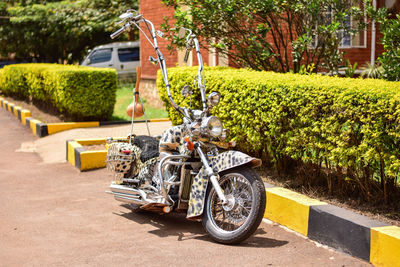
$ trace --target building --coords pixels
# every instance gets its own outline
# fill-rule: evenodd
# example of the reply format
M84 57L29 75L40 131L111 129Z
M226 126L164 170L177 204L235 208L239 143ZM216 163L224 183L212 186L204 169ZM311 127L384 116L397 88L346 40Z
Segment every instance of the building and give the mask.
M366 30L361 32L355 36L343 39L340 50L345 52L345 59L347 59L353 64L357 62L358 66L362 66L369 62L374 63L376 59L383 51L383 47L380 43L381 35L372 22ZM148 58L155 55L154 50L145 38L140 37L140 42L141 52L140 52L142 72L141 92L146 98L157 106L163 105L159 99L155 83L157 72L159 67L149 62ZM172 8L169 8L162 4L160 0L140 0L139 4L140 8L140 13L153 22L156 29L160 29L164 16L172 18L174 12ZM159 38L159 46L166 59L167 67L183 66L184 51L172 51L167 50L168 41ZM210 66L225 66L230 65L229 59L221 55L212 50L208 51L205 48L202 53L204 63ZM400 10L400 0L373 0L373 5L377 8L386 7L393 13L398 13ZM197 65L197 58L192 54L188 61L187 65Z
M157 71L159 70L159 66L152 63L148 60L150 56L156 57L154 50L145 38L141 34L140 41L140 55L142 71L140 90L142 95L155 106L162 107L162 103L159 98L157 89L156 88L156 82ZM140 0L139 5L140 9L139 12L144 15L145 18L153 22L156 29L161 29L160 25L164 22L163 18L166 17L172 18L174 12L172 8L169 8L162 4L160 0ZM192 52L186 65L183 60L186 51L171 51L167 50L168 41L158 37L158 44L166 60L167 67L188 66L197 65L197 59L195 54ZM227 56L220 55L211 49L210 50L202 49L203 63L209 66L228 66L229 62Z

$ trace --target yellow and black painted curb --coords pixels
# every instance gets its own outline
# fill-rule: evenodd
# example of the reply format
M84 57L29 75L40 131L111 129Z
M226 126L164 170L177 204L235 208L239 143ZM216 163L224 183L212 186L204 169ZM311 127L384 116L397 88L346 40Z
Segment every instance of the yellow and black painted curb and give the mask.
M43 137L49 135L59 132L76 128L98 127L100 126L128 124L132 122L128 121L103 121L81 122L73 122L51 123L44 123L39 120L35 119L31 117L31 112L10 102L7 101L0 97L0 106L10 112L16 117L25 125L30 128L35 135L39 137ZM170 121L166 118L162 118L160 119L151 119L147 122L155 122ZM135 120L134 123L141 123L145 122L145 120Z
M93 169L102 168L106 166L106 158L107 150L101 150L89 151L85 149L85 146L92 145L98 145L107 143L105 139L81 139L77 140L66 140L66 160L81 171L91 170Z
M316 200L284 188L280 187L267 186L266 190L267 202L264 217L287 227L311 239L372 263L377 266L400 266L400 228L360 215L345 209Z

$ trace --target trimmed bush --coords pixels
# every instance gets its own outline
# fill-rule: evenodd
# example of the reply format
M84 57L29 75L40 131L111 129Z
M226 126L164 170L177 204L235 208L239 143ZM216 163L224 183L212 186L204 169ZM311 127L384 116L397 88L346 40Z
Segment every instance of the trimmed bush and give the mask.
M320 176L325 177L330 191L344 187L359 192L364 199L371 199L373 195L383 195L387 203L390 190L396 189L400 170L400 84L381 80L343 78L314 75L283 74L270 72L258 72L245 69L218 68L205 67L205 76L207 92L218 91L223 95L220 103L212 112L223 121L224 127L230 129L230 138L238 142L241 150L260 156L274 163L278 171L289 171L293 163L312 166ZM188 105L189 101L181 96L181 90L184 85L192 85L198 68L170 68L169 74L173 99L180 105ZM181 117L169 104L165 87L159 72L157 83L162 99L165 103L170 117L174 124L181 123ZM199 91L195 89L193 108L201 107Z
M106 120L110 118L113 112L115 101L115 96L117 85L117 74L115 70L77 66L73 65L43 64L18 64L6 66L3 71L2 80L0 87L4 94L22 99L28 99L30 96L34 102L46 103L56 109L67 118L78 121L91 120Z
M3 82L2 77L3 79L3 69L0 69L0 93L2 89Z

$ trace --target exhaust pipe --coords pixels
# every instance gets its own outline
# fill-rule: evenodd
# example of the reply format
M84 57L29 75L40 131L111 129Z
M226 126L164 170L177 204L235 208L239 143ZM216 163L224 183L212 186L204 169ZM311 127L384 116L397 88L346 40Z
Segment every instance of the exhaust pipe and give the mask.
M143 205L153 203L155 202L146 198L146 194L141 190L130 188L122 185L118 185L113 183L109 186L111 191L106 191L106 193L109 193L114 195L115 200L123 202L132 204Z
M115 200L126 203L140 205L141 208L145 210L160 211L164 213L168 213L172 211L172 207L165 203L164 198L152 199L147 198L147 194L142 190L128 187L112 183L110 186L110 191L106 191L106 193L113 194Z

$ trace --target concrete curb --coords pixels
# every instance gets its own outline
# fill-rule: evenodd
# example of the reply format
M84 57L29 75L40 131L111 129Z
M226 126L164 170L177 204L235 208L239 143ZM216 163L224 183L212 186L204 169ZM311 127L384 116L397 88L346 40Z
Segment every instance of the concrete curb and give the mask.
M82 139L78 140L66 140L66 160L81 171L85 171L100 168L106 167L106 158L107 150L87 151L84 146L91 145L97 145L106 143L106 139Z
M43 123L39 120L35 119L31 117L31 112L3 99L0 96L0 106L10 112L16 117L25 125L30 128L35 135L39 137L43 137L59 132L76 128L96 127L110 125L120 125L132 123L129 121L104 121L82 122L74 122L52 123ZM162 118L160 119L153 119L147 120L150 122L155 122L170 121L166 118ZM141 123L145 122L145 120L137 120L133 123Z
M400 266L400 228L396 226L391 226L386 223L371 219L367 217L308 197L284 188L268 185L266 191L267 199L267 203L264 217L287 227L313 240L372 263L377 266Z
M377 266L400 266L400 228L395 226L391 226L387 224L355 213L306 196L282 187L277 187L265 183L267 203L264 217L270 220L285 226L313 240L369 262ZM98 151L86 151L82 145L99 144L104 144L106 139L83 139L79 140L71 140L67 141L67 160L74 166L83 171L95 168L105 167L106 154L106 150Z

